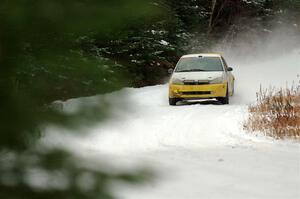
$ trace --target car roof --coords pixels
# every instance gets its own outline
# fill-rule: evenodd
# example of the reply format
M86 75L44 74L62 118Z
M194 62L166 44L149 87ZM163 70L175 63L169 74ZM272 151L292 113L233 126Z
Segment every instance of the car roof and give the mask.
M184 55L180 58L198 57L200 56L205 57L219 57L223 56L219 53L202 53L200 54L190 54Z

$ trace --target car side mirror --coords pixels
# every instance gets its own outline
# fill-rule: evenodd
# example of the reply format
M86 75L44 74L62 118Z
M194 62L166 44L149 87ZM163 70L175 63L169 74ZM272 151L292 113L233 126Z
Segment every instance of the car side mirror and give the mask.
M232 67L228 67L227 70L228 71L233 71L233 68Z
M174 70L175 69L169 68L168 71L169 74L172 74Z

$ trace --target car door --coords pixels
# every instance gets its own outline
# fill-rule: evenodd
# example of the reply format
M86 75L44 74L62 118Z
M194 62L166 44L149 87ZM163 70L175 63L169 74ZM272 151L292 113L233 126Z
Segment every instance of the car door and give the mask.
M224 58L222 57L221 56L222 62L224 66L226 77L228 84L228 91L231 96L233 92L233 85L234 87L233 83L234 79L232 74L231 71L228 71L228 66Z

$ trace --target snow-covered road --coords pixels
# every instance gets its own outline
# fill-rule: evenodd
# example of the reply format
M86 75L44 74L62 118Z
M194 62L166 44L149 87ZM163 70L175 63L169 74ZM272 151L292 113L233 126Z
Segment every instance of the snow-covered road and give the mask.
M247 105L255 101L255 92L259 90L259 86L284 86L292 80L297 80L297 74L300 74L300 54L299 50L287 56L277 58L269 62L251 64L242 64L234 67L234 74L236 78L236 93L230 100L230 105L218 105L212 102L190 102L174 107L168 105L167 85L161 85L136 89L130 88L102 96L69 100L63 105L66 110L71 109L79 103L87 103L91 101L96 101L100 98L104 98L113 103L111 118L92 128L88 136L77 137L59 134L63 131L50 127L44 140L51 145L63 144L78 154L95 158L104 156L128 166L134 163L152 168L157 174L157 178L152 182L141 187L117 187L116 192L120 198L137 199L153 199L178 198L182 199L215 198L300 198L300 144L292 141L278 141L258 135L250 134L243 130L243 122L247 116Z

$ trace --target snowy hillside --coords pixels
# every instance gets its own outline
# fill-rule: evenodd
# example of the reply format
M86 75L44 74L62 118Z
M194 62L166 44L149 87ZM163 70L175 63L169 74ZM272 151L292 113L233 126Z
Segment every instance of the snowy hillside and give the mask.
M80 155L96 158L108 157L108 160L113 160L129 166L133 164L146 165L154 170L157 174L157 178L152 182L141 187L131 187L117 186L116 191L120 198L139 199L180 198L184 199L211 198L300 198L300 144L292 141L277 141L258 135L249 134L243 131L242 124L247 115L247 105L255 101L255 92L259 90L260 84L265 87L290 85L300 73L300 50L283 57L274 57L272 61L252 64L245 63L233 66L236 79L235 95L230 99L230 105L217 105L212 102L192 102L184 103L174 107L168 106L168 85L161 85L136 89L128 88L107 95L70 100L64 103L64 109L70 111L79 103L89 103L103 97L113 103L112 114L108 120L90 128L88 136L84 137L62 134L63 130L54 127L48 128L44 142L51 146L56 145L64 145L71 150Z

